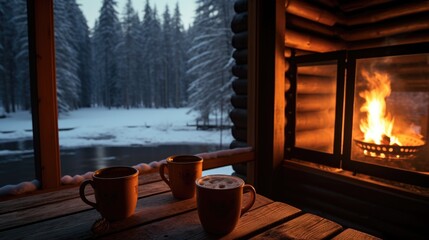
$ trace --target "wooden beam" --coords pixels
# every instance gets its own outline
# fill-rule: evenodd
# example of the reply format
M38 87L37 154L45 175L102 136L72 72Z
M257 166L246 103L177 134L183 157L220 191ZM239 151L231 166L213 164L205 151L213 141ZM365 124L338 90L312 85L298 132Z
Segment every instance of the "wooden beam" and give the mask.
M312 21L320 23L325 25L332 26L339 22L342 22L338 16L324 9L322 9L316 6L306 2L297 0L286 0L284 7L287 13L288 13L308 19Z
M376 10L378 11L366 11L363 13L358 15L354 15L347 18L346 23L349 26L365 24L378 22L402 16L415 14L429 11L429 1L404 1L399 5L395 5L392 7L381 9ZM358 2L372 2L370 1L355 1Z
M255 160L254 152L253 151L250 151L246 152L242 152L233 154L229 156L222 156L214 158L204 159L203 164L203 169L206 170L214 168L226 166L234 164L244 163L251 162Z
M295 48L308 51L319 52L329 52L334 51L343 50L347 47L344 42L337 40L332 40L311 34L304 34L293 30L287 29L284 38L284 45L291 48Z
M254 71L249 73L249 97L251 101L248 106L249 111L248 116L249 143L253 144L255 150L256 168L256 186L258 192L267 196L272 196L275 192L276 177L284 157L284 143L285 135L284 131L285 119L285 71L286 67L285 62L285 48L284 41L285 25L284 0L276 1L272 0L266 1L249 0L249 30L250 34L249 43L249 70ZM253 20L255 25L250 25Z
M35 47L35 52L33 58L29 61L34 61L35 73L35 79L37 90L37 95L36 102L34 103L37 119L33 119L33 128L36 139L39 144L37 152L38 157L36 165L38 172L38 177L41 182L42 189L50 189L59 187L61 174L59 153L57 100L55 76L55 58L53 10L53 0L42 0L38 1L30 1L28 10L33 12L29 15L34 19L28 19L34 30L34 36L29 36Z

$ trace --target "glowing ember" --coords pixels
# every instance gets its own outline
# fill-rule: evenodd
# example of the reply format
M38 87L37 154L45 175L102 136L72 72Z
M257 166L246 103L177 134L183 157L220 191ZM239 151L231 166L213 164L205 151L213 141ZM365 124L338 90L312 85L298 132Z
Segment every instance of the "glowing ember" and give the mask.
M362 119L360 125L360 129L364 135L364 142L373 143L381 145L397 145L402 146L397 137L393 136L392 131L394 124L394 118L387 112L385 99L391 94L390 80L387 74L376 72L372 74L365 70L363 70L362 75L367 81L368 85L368 89L359 93L359 96L365 99L366 101L359 111L368 113L366 119Z

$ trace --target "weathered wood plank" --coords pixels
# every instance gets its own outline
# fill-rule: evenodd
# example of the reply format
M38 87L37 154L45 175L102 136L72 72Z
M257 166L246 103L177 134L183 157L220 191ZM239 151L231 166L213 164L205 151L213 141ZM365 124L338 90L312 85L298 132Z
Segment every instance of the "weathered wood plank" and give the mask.
M108 239L166 239L223 239L234 239L246 236L248 234L258 229L264 228L269 225L296 214L299 210L283 203L270 203L271 201L267 199L261 199L259 195L255 204L250 211L242 216L235 230L231 233L223 237L208 235L203 229L199 220L197 210L193 211L171 218L134 229L130 229L119 234L108 236ZM179 226L181 225L186 225L186 230Z
M26 209L38 206L66 200L75 198L79 198L79 191L78 187L71 187L69 188L42 193L36 194L31 194L27 196L3 201L0 202L0 214ZM144 184L160 181L161 179L158 172L155 173L143 174L139 176L139 185ZM88 188L88 193L92 192L92 188Z
M93 209L92 210L80 212L73 214L44 221L2 232L0 236L6 239L86 239L96 237L91 231L91 227L96 220L100 218L99 213ZM196 202L195 198L180 201L175 199L169 191L168 193L159 194L139 199L137 206L136 213L132 216L122 221L111 223L109 229L105 234L117 232L126 229L179 214L196 208ZM144 185L149 189L152 187L149 185Z
M11 212L0 215L0 230L8 229L14 227L35 222L41 221L74 213L91 209L92 207L84 203L79 197L59 202L55 202L50 204L46 204L41 206ZM168 191L170 190L168 186L162 181L158 181L158 182L142 185L139 186L139 198ZM95 195L91 194L86 197L91 201L95 201L93 196ZM78 188L74 190L78 192Z
M311 214L307 213L269 230L251 239L262 239L266 240L273 239L309 239L313 240L320 239L325 239L337 233L342 230L342 226L336 223L318 216Z
M333 238L333 240L344 240L351 239L368 240L378 240L381 238L378 238L369 234L353 229L350 228L345 230L338 235Z
M208 159L204 159L203 164L203 170L205 170L219 167L226 166L239 163L243 163L247 162L254 161L254 153L253 151L249 151L247 152L241 152L233 154L234 155L219 156L216 158Z

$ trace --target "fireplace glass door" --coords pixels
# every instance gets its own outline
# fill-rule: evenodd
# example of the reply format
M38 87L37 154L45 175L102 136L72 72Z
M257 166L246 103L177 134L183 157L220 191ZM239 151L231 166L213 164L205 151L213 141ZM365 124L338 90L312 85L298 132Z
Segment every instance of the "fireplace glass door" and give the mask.
M345 163L346 167L352 165L351 169L359 168L362 172L399 181L420 185L429 185L429 146L427 142L429 134L429 53L422 53L423 47L418 46L402 46L398 48L384 48L364 52L354 51L349 54L349 59L346 97L350 96L353 101L349 101L346 107L346 123L345 128L346 140L349 144L345 156L350 155L351 164Z
M286 159L298 159L326 165L391 181L429 187L429 144L427 143L429 134L429 43L423 43L347 51L303 55L294 57L291 62L291 72L287 75L290 79L290 87L286 94L286 133L285 155Z
M342 114L344 98L345 58L345 51L326 53L297 56L292 64L291 87L287 93L287 124L286 128L287 134L294 141L287 141L290 145L286 146L286 151L287 157L303 159L318 163L335 167L340 167Z

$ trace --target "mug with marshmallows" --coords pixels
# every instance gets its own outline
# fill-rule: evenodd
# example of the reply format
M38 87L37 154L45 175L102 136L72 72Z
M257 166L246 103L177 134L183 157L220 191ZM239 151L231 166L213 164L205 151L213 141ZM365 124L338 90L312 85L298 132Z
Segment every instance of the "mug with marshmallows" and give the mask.
M242 215L252 207L255 201L256 192L253 186L244 183L242 179L234 176L226 175L208 175L197 179L196 181L197 193L197 208L200 221L202 226L206 232L216 235L224 235L233 231ZM250 192L250 201L246 201L246 203L243 207L243 194L246 192Z

